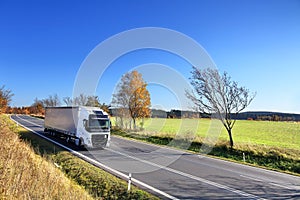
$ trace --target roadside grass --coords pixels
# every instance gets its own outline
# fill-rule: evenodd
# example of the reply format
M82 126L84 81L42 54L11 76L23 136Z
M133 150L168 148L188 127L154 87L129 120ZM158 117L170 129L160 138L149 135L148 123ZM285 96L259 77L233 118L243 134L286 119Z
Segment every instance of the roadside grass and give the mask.
M78 187L82 189L90 199L154 199L158 199L158 198L132 185L130 192L127 192L127 182L116 177L86 162L66 151L62 148L22 128L18 127L12 122L7 119L6 120L14 133L10 132L10 135L14 135L22 143L31 149L33 156L40 157L44 157L42 159L51 166L51 170L55 170L62 174L66 174L65 179L68 180ZM53 198L47 198L50 199L89 199L84 196L77 195L76 197L71 196L67 198L60 196ZM42 181L41 186L35 188L38 190L44 191L44 186ZM60 186L53 182L51 187L57 187L61 190ZM39 182L44 180L40 180L38 176L36 179ZM54 164L54 163L60 167L58 169ZM46 199L44 198L33 198L36 199ZM68 189L65 193L69 194ZM15 145L10 144L12 148ZM31 168L35 169L35 165ZM0 116L3 118L8 118L6 117ZM19 135L19 138L16 136Z
M300 150L300 123L292 122L281 122L261 121L241 120L237 120L235 125L233 129L233 139L236 144L263 145L273 147L281 147L291 149L295 149ZM183 134L190 133L195 131L196 135L200 139L206 138L209 129L211 125L212 120L208 119L167 119L154 118L150 119L145 119L144 132L154 134L160 136L165 135L174 137L174 135L179 134ZM228 141L228 134L221 124L222 130L218 140L222 141Z
M189 150L198 153L207 153L202 151L203 144L207 145L206 141L210 141L216 136L217 138L216 143L211 146L212 150L207 154L240 162L243 162L243 153L245 156L245 162L253 165L265 167L270 169L283 171L300 174L300 123L290 122L279 122L259 121L241 120L237 121L233 131L233 137L235 144L234 149L229 148L228 143L228 136L226 131L220 123L220 129L209 119L166 119L152 118L144 121L144 126L143 130L137 131L114 129L112 132L113 134L125 137L129 137L157 144L170 146ZM214 128L221 131L220 135L209 135ZM112 119L114 126L114 119Z
M32 147L20 140L16 132L20 129L10 122L7 116L0 115L0 173L0 199L76 199L93 199L85 190L73 181L69 179L58 169L44 158L34 153Z
M103 199L137 199L159 199L146 192L135 187L131 187L131 189L128 193L127 189L127 185L126 181L124 181L88 163L82 160L75 157L67 152L63 152L56 155L55 160L62 168L65 173L71 178L81 185L91 194L96 198Z

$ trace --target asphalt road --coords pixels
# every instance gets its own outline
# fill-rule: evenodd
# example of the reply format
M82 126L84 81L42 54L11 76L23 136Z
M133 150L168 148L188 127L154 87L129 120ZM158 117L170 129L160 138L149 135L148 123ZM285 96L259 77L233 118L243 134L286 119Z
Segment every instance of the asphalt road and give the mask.
M290 175L221 160L204 156L197 155L169 148L160 147L118 137L112 137L111 144L109 148L93 150L79 150L73 145L58 139L50 138L57 142L61 143L84 159L97 165L121 177L131 173L133 178L133 183L157 195L163 199L300 199L300 177ZM20 124L43 136L43 120L21 115L11 117Z

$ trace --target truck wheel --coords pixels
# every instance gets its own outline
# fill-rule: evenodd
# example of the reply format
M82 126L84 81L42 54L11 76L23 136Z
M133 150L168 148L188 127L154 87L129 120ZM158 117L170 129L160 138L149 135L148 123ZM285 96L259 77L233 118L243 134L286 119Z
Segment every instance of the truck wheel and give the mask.
M67 136L66 138L66 142L69 143L70 139L71 138Z

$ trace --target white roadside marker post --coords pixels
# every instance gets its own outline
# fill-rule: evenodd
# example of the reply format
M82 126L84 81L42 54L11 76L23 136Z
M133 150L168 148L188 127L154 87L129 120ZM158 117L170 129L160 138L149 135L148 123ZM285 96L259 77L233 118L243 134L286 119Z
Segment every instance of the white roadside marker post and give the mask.
M243 151L243 162L245 162L245 153Z
M133 174L129 173L128 180L128 191L130 191L131 185L131 179L132 175Z

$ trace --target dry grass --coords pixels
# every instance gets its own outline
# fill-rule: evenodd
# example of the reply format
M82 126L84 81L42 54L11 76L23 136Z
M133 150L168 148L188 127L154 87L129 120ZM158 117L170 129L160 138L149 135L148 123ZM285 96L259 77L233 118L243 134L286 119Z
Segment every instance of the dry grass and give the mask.
M16 133L17 129L14 125L10 124L7 117L3 115L0 115L0 189L0 199L92 199L86 191L70 180L58 169L50 162L34 153L33 149L27 144L21 141Z

